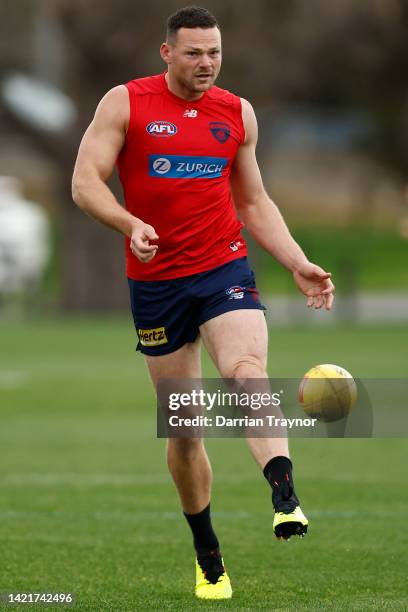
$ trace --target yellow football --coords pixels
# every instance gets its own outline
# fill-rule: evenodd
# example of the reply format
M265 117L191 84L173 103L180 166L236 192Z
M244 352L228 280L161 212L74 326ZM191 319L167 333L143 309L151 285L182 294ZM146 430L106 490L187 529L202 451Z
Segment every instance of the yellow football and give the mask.
M311 368L304 376L300 384L298 398L301 405L308 415L321 421L327 422L331 422L339 420L343 418L348 414L355 404L357 399L357 386L351 374L346 370L339 366L331 364L322 364Z

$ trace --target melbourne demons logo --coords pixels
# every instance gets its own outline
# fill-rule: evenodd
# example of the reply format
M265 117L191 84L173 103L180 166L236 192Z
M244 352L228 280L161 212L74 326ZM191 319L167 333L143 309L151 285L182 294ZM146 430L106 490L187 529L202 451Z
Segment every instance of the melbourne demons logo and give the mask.
M146 130L150 135L158 137L167 137L174 136L177 132L177 127L172 123L165 121L155 121L150 123L146 126Z
M209 126L212 134L220 143L225 143L229 139L230 135L230 128L227 124L220 122L210 122Z

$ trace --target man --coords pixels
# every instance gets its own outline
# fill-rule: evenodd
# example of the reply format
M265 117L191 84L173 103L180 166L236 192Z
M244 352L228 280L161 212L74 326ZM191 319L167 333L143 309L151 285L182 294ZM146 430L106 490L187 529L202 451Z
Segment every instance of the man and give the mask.
M134 319L139 338L138 347L145 356L153 384L164 378L201 378L199 343L200 336L223 378L267 380L267 330L262 306L258 298L253 275L247 263L245 242L241 234L242 222L257 242L293 274L296 285L307 297L307 306L331 309L334 289L329 273L309 262L290 234L277 208L265 192L256 159L257 122L250 103L214 86L221 64L221 35L216 19L204 8L187 6L168 18L166 42L161 45L160 54L167 66L166 74L135 80L111 89L102 100L80 146L73 181L73 199L82 210L126 236L127 271ZM230 598L232 592L210 516L211 468L201 439L170 438L167 449L168 465L178 491L185 516L192 530L196 555L196 594L199 598L214 599ZM287 439L248 438L251 451L272 489L272 500L275 512L273 526L276 536L285 538L306 533L308 522L295 495ZM105 184L117 162L127 208L121 206Z

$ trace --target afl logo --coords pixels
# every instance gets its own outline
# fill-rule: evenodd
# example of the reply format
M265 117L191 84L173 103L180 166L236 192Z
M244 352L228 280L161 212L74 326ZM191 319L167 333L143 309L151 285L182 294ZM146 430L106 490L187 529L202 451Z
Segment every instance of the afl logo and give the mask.
M146 130L150 135L158 137L167 137L175 135L177 132L177 127L172 123L165 121L155 121L150 123L146 126Z
M171 163L169 159L162 157L164 158L158 158L154 160L153 165L153 169L155 173L162 175L168 173L171 169Z

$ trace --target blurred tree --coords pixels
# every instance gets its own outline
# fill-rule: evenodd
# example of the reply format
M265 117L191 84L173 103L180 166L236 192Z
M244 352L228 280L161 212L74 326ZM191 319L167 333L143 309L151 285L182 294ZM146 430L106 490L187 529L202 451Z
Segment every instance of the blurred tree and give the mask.
M371 154L379 156L405 176L408 159L408 45L408 4L406 0L335 0L254 0L249 4L243 0L207 1L204 5L216 14L223 32L224 64L219 84L253 101L258 109L265 105L310 104L315 106L362 109L374 118L383 136L372 144ZM61 36L64 49L64 88L76 101L80 116L76 129L51 142L32 135L38 145L60 165L63 196L64 264L64 305L72 309L109 309L121 307L127 300L121 268L122 264L121 239L79 214L70 201L70 178L74 159L81 135L91 119L98 100L111 87L130 79L159 72L163 67L157 50L164 37L166 16L181 6L180 0L115 0L21 0L14 2L3 0L0 10L0 69L40 65L30 57L30 45L24 43L29 39L35 13L40 16L40 33L52 29L48 59L43 46L40 64L44 73L44 62L52 62L55 37ZM113 187L120 198L120 190L114 180Z
M384 155L394 163L406 163L406 137L401 129L401 120L405 117L407 102L408 44L408 3L403 0L338 0L334 3L320 0L255 0L250 7L242 0L225 0L222 4L210 0L204 4L217 15L223 31L224 51L224 65L220 80L221 84L260 104L265 103L306 103L323 106L360 107L375 115L382 126L388 145ZM62 23L71 48L70 88L87 110L83 117L88 119L97 97L116 83L162 70L162 65L157 49L164 36L166 16L181 5L178 1L164 0L154 2L118 0L113 5L111 0L48 0L50 8Z

